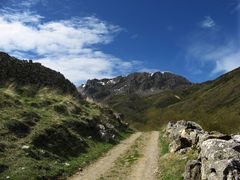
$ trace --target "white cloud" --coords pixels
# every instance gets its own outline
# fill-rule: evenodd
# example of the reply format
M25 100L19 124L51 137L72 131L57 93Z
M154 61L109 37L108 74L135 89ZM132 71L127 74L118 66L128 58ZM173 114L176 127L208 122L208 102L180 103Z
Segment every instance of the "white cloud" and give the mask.
M209 16L206 16L203 21L202 21L200 25L201 25L202 28L212 28L216 26L216 25L215 21Z
M120 72L125 73L131 70L138 63L135 61L124 61L118 58L100 51L97 49L97 45L111 43L115 34L122 30L119 26L112 25L95 17L91 17L75 18L67 20L53 21L46 22L42 16L33 13L29 11L21 12L11 12L3 11L0 15L0 50L7 52L20 58L32 58L46 66L61 72L69 79L76 83L92 78L97 78L110 77Z
M235 69L235 68L240 66L240 53L238 52L234 52L236 53L230 54L227 56L220 58L222 59L216 62L216 67L213 72L215 73L222 72L227 72L232 70Z
M98 78L110 78L118 74L123 74L128 73L131 68L133 68L133 66L138 65L137 61L128 62L126 61L122 61L121 59L105 54L101 52L94 52L90 50L88 51L90 52L82 55L70 55L62 57L58 57L57 61L52 59L56 59L56 57L50 57L44 58L37 60L40 62L44 65L48 67L52 67L56 70L62 72L66 77L70 79L74 82L85 81L89 79Z
M212 74L225 73L230 71L240 66L240 51L238 46L236 42L232 40L228 40L228 41L222 44L212 44L208 42L204 43L203 42L192 44L191 45L188 49L188 50L187 54L189 59L192 58L200 62L202 64L197 68L201 69L202 67L203 69L206 64L210 63L214 64L214 66L211 72Z
M4 16L0 16L0 36L1 40L0 42L0 46L3 50L10 51L33 51L39 55L58 54L75 54L84 53L88 50L87 47L92 45L99 44L106 44L112 41L113 33L119 31L119 27L107 24L94 17L88 17L76 19L67 20L63 21L55 21L35 24L35 22L40 20L38 15L34 16L31 14L23 14L22 17L25 17L29 20L27 24L22 18L17 18L22 15L7 14L2 15ZM31 19L32 23L28 24Z
M0 18L6 20L4 21L13 22L30 23L39 23L42 18L43 20L43 17L37 14L35 14L32 12L27 10L23 12L18 11L13 9L2 9L0 12L1 12L1 16ZM10 11L11 13L8 12Z
M216 65L213 71L211 72L214 73L219 73L223 72L225 73L230 71L238 67L240 67L240 52L236 50L232 50L232 52L222 55L224 56L219 56L215 58Z

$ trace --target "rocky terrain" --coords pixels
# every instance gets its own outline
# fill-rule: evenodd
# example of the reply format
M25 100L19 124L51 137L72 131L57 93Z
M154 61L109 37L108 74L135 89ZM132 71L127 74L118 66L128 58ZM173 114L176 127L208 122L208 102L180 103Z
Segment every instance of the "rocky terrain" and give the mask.
M89 80L83 85L79 87L79 91L85 96L97 101L105 99L115 95L124 94L131 94L135 93L141 95L152 94L160 91L173 90L179 90L191 86L192 83L185 78L168 72L158 72L154 73L132 73L125 77L120 76L112 79L105 79L99 80L97 79Z
M186 180L221 180L235 180L240 178L240 135L229 135L223 134L219 132L208 132L203 130L201 126L194 122L190 121L179 121L175 123L170 122L166 129L166 134L171 141L169 148L170 152L184 154L188 151L193 150L198 153L198 159L188 161L185 169L184 178Z

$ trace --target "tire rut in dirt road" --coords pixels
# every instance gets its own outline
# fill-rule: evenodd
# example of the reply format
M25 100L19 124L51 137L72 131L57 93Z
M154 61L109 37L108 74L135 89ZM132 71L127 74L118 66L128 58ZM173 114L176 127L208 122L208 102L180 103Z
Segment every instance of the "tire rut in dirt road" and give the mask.
M124 180L128 179L129 174L131 173L131 169L132 167L138 160L142 155L142 151L147 143L145 143L149 140L150 134L148 133L143 133L128 150L117 159L114 163L115 165L105 173L97 180Z
M123 141L112 149L103 157L98 160L82 171L82 172L75 175L69 178L69 180L95 180L101 177L101 175L102 175L114 166L114 163L120 155L124 154L135 142L141 135L142 134L141 132L137 132L129 137L129 138Z
M143 155L136 163L132 168L131 173L128 179L131 180L152 180L156 179L156 176L158 171L158 167L159 149L159 132L155 131L151 132L149 133L151 133L148 141L145 147L142 152L142 156Z

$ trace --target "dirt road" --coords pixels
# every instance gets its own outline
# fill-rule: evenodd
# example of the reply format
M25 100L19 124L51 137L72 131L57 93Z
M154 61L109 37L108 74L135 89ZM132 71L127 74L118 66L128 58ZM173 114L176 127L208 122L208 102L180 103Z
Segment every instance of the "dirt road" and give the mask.
M159 145L158 141L159 137L159 132L155 131L154 131L149 134L149 137L146 145L142 152L143 155L133 167L131 173L129 177L129 180L154 180L158 171L158 167L159 149Z
M154 180L158 169L159 147L159 132L155 131L144 133L138 132L136 133L116 146L111 150L103 157L85 169L80 173L68 179L73 180L99 180L97 179L110 180L108 179L115 180L125 179L132 180Z
M116 146L111 150L103 157L85 169L79 174L74 175L73 177L69 178L69 180L94 180L99 178L100 177L112 167L114 166L114 162L120 155L125 153L135 142L141 135L142 134L141 132L137 132L127 139L121 142L120 144Z

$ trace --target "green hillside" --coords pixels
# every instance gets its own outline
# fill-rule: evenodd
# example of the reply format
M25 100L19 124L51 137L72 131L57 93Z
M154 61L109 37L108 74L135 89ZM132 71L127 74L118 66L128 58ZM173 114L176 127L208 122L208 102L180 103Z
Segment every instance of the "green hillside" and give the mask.
M237 69L220 77L215 80L200 84L196 84L182 91L167 91L147 96L142 96L135 94L128 94L116 96L106 99L104 103L125 114L127 120L131 123L133 127L141 129L154 129L159 128L159 126L165 125L170 120L181 120L179 119L193 120L199 123L207 130L216 130L227 133L240 132L240 69Z
M69 175L99 156L113 146L121 137L119 129L121 125L114 115L112 111L87 102L71 95L65 94L49 88L41 88L36 90L33 86L24 86L18 87L13 84L0 86L0 175L0 179L27 179L30 177L33 179L55 179L59 177L63 178ZM117 136L116 140L108 142L102 139L98 133L95 125L99 123L104 125L109 124L116 126L110 130Z
M34 179L64 179L100 156L126 135L127 126L123 123L120 115L115 113L111 110L86 101L82 98L74 84L67 79L60 73L45 67L38 63L34 63L30 60L19 60L0 51L0 153L0 179L20 179L24 180L29 178Z

